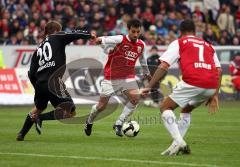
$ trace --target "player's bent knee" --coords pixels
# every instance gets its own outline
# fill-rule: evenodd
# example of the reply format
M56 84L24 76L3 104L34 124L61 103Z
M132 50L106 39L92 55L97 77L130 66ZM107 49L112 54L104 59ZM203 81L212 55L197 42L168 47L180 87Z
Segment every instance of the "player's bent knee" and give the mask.
M97 108L98 111L100 112L104 110L105 110L105 109L107 105L107 104L102 103L98 103Z

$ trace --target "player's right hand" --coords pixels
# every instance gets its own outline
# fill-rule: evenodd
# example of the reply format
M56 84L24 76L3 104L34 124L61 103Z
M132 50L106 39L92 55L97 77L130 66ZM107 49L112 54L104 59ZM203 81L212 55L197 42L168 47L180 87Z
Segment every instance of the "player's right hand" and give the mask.
M102 39L98 37L98 38L95 39L95 43L97 44L101 44L102 43Z
M213 114L217 112L219 109L218 99L218 95L215 95L210 98L209 99L206 103L206 106L208 106L209 114Z

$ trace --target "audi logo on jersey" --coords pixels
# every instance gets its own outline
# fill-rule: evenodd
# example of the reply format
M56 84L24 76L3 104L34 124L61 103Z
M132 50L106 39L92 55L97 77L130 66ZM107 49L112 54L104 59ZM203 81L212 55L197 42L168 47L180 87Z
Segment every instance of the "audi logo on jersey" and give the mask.
M136 57L137 59L138 54L132 51L126 51L125 54L125 58L129 60L135 61Z

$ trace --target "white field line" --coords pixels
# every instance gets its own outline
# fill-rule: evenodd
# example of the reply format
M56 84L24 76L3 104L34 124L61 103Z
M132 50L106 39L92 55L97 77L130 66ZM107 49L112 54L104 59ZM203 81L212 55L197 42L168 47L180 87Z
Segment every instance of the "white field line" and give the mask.
M132 159L118 158L114 158L108 157L110 158L102 157L96 157L70 156L59 155L47 154L41 154L23 153L18 153L4 152L0 152L0 155L20 156L40 157L54 158L58 158L75 159L91 160L108 161L117 161L124 162L139 163L154 164L163 165L180 166L185 166L202 167L217 167L216 165L206 164L184 163L176 162L167 161L169 162L159 161L144 160Z

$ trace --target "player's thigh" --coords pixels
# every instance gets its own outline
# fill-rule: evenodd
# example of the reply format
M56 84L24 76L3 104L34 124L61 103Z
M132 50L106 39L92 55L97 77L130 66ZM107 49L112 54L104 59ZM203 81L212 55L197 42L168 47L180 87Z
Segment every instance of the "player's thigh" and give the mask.
M113 95L117 90L113 90L115 89L113 88L117 89L116 88L114 85L113 81L109 80L104 80L101 82L100 95L100 96L104 97L108 97Z
M74 103L70 95L67 90L64 90L61 95L57 95L51 92L49 92L49 99L51 104L56 108L63 109L64 111L71 112L75 112L75 108L76 108Z
M124 93L128 98L130 103L131 102L133 105L137 105L139 101L140 97L139 89L127 89L129 90L125 90Z
M160 111L163 112L166 110L170 110L168 109L172 110L176 109L178 106L178 105L173 99L172 100L169 96L165 98L160 106Z
M45 83L38 83L38 81L35 85L35 89L34 102L37 109L42 111L45 110L48 104L49 99L48 95L48 91L47 84Z
M189 102L188 105L192 106L196 107L195 108L199 106L206 101L211 97L213 96L216 91L216 89L202 89L201 93L192 98Z
M173 90L173 91L169 96L170 98L182 108L186 107L189 103L191 101L196 98L199 94L203 93L204 90L205 89L194 86L188 84L182 81L180 81Z
M127 96L129 100L132 104L137 105L138 101L139 101L140 97L139 87L135 79L127 79L125 80L121 80L121 84L122 92Z

